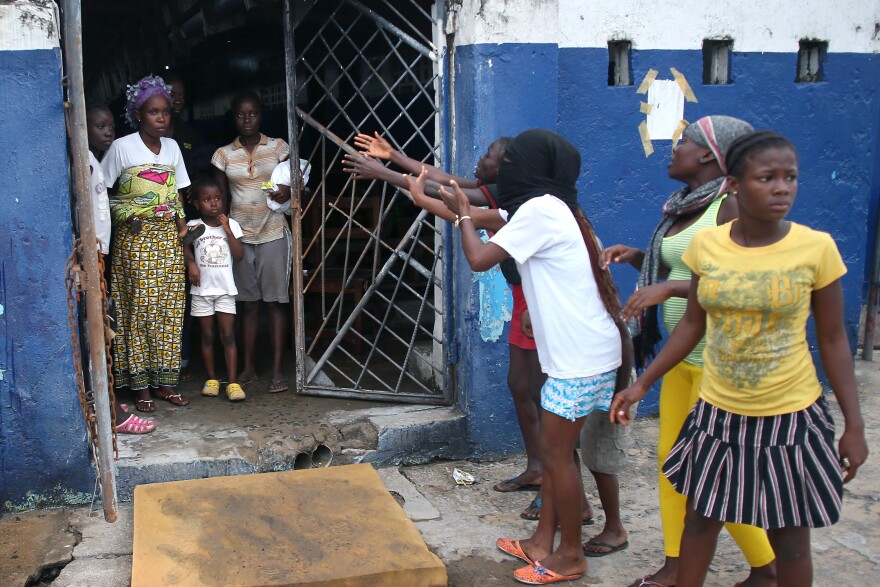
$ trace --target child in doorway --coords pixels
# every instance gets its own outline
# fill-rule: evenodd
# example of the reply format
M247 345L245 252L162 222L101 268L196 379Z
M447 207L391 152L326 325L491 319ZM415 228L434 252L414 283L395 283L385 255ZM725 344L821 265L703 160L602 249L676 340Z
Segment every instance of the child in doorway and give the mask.
M193 241L194 258L187 257L187 269L192 288L192 305L191 316L199 318L203 362L208 378L202 389L202 396L219 396L220 383L216 375L214 357L215 317L219 328L228 374L228 382L225 392L229 401L243 401L246 396L237 379L237 350L234 331L236 287L232 270L232 259L240 260L244 254L241 242L242 230L238 222L224 215L225 205L223 193L219 184L212 176L206 176L192 188L192 202L202 218L189 221L188 226L204 225L204 233Z
M847 270L831 236L785 220L797 195L798 161L794 146L780 134L765 131L747 134L732 143L727 154L729 192L738 200L739 219L697 232L682 258L693 274L685 313L664 347L635 384L614 398L611 418L628 424L628 409L660 377L680 362L705 335L704 372L698 399L662 469L676 490L688 497L676 586L702 586L714 554L717 537L725 521L765 527L776 557L778 585L812 586L810 528L829 526L839 519L844 483L852 479L868 454L849 347L843 321L843 297L840 278ZM806 323L812 307L820 355L846 424L835 454L834 428L806 341Z

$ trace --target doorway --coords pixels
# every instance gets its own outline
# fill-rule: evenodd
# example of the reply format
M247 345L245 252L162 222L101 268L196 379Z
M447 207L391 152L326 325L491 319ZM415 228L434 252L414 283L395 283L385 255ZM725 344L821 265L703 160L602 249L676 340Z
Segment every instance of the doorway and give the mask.
M292 43L285 41L285 3L277 0L178 0L118 2L111 0L83 0L83 55L87 101L109 104L114 113L121 113L125 85L149 73L170 73L184 80L187 88L186 118L216 147L232 142L234 133L228 108L231 95L241 89L257 89L264 102L263 133L289 140L288 119L294 119L300 158L309 160L312 172L301 202L301 210L290 217L293 234L299 236L291 269L303 278L292 280L294 335L295 382L298 393L419 404L451 404L453 393L446 352L450 318L443 292L444 260L442 226L413 206L403 192L378 182L355 181L341 170L342 156L356 132L378 133L410 157L440 166L439 95L440 71L435 40L440 9L430 0L288 0L293 24ZM287 100L287 60L295 64L295 99Z

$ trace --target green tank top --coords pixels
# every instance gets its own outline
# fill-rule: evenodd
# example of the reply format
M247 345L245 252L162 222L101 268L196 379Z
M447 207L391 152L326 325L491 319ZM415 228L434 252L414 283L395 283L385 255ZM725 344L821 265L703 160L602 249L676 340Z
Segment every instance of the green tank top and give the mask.
M700 217L690 226L678 234L662 239L660 253L661 263L670 270L667 280L691 280L691 269L682 260L682 256L696 233L704 228L717 226L717 216L722 202L728 195L723 194L708 206ZM687 298L672 297L662 304L662 317L664 326L670 334L686 312ZM701 368L703 364L702 355L706 339L702 339L693 350L684 360Z

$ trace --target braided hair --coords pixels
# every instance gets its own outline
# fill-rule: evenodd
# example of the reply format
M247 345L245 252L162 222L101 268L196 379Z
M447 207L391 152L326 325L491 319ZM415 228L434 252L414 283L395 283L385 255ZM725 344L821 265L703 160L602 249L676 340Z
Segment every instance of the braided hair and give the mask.
M579 206L572 210L586 245L592 270L602 302L611 317L617 320L621 313L622 307L619 298L619 293L608 268L602 268L599 262L601 249L600 243L590 222Z
M737 138L730 146L725 157L728 169L728 175L737 178L742 178L748 160L755 154L774 148L789 149L797 156L797 152L791 141L782 135L773 131L757 131Z

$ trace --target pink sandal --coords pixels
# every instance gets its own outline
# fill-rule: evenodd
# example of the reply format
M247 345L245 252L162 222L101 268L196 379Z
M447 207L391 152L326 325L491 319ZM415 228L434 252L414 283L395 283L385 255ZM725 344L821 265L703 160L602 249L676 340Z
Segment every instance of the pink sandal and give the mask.
M116 426L116 431L119 433L132 434L144 434L152 432L156 428L158 424L156 421L152 420L143 419L132 413L123 423Z

